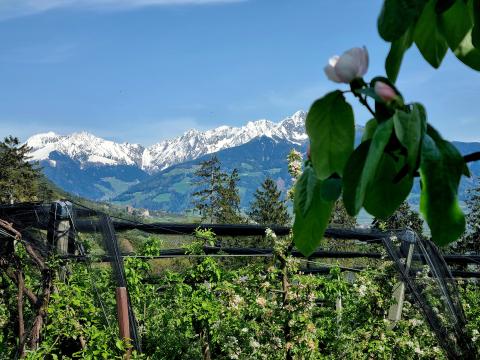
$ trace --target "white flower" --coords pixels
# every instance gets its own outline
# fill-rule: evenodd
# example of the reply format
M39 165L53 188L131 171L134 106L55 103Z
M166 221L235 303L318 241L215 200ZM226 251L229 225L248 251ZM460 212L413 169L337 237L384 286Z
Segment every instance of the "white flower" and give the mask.
M256 300L256 302L259 306L264 307L265 307L266 303L266 299L262 297L258 297Z
M358 290L360 297L364 297L365 296L367 291L367 288L363 283L359 288Z
M260 347L260 342L259 344L256 340L252 339L250 342L250 346L255 349L256 348Z
M324 70L328 78L333 81L339 83L351 83L354 79L363 77L367 71L369 62L368 52L365 46L362 48L352 48L340 56L334 56L329 59L329 64L325 66Z

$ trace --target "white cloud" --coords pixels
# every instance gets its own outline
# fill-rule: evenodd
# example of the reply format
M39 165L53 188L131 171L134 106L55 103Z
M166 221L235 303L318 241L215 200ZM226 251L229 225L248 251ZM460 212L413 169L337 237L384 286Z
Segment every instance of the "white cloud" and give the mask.
M67 8L81 9L122 10L149 6L186 5L200 5L243 2L248 0L0 0L0 19L6 19L14 17L29 15L44 12L49 10Z

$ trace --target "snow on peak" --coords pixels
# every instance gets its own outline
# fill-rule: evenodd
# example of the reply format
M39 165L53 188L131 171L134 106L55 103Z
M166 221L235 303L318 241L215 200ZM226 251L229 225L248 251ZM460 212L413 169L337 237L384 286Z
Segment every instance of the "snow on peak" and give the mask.
M136 165L141 166L141 156L144 150L140 145L124 144L120 144L94 136L93 134L86 132L78 132L67 136L63 136L50 132L50 133L34 135L27 140L26 144L33 149L30 154L34 161L48 160L51 153L56 151L78 161L83 164L88 163L107 165Z
M178 137L166 140L146 148L138 144L118 143L100 138L90 133L83 131L64 136L51 132L32 136L27 141L28 146L32 147L31 155L33 160L48 160L52 152L56 151L78 161L83 165L87 164L110 165L133 165L138 166L150 173L156 172L178 163L195 159L201 156L244 144L260 136L283 139L299 145L306 140L305 127L306 112L298 111L291 116L286 118L278 123L265 119L250 121L243 127L222 126L206 131L190 130Z

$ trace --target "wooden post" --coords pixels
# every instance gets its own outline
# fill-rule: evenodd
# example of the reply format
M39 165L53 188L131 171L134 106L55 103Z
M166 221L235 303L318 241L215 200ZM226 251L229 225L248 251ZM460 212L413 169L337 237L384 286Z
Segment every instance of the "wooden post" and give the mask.
M126 287L116 287L116 299L117 307L118 321L120 337L123 340L128 344L130 343L130 329L129 325L128 304L128 300L127 291ZM131 349L128 349L125 355L126 360L130 358Z
M393 297L397 302L391 306L389 310L388 317L389 320L392 321L391 328L395 326L396 321L400 321L403 307L405 292L405 284L402 280L394 286ZM415 244L410 242L408 252L405 265L405 269L407 273L408 273L413 255L413 252Z
M23 309L24 279L22 271L18 269L17 273L18 285L18 297L17 301L18 317L18 333L19 341L18 350L18 354L20 358L24 358L25 354L24 353L24 347L25 329L23 311Z

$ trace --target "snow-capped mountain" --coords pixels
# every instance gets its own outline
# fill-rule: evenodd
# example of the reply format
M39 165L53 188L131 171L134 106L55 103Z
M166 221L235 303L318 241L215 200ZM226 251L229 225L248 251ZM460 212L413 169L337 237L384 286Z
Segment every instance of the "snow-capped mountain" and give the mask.
M181 136L158 143L147 148L137 144L118 143L100 138L86 132L76 133L69 135L58 135L52 132L32 136L27 141L27 145L32 148L31 154L32 160L41 161L48 161L51 166L55 166L55 161L51 157L51 153L60 153L80 163L82 167L90 165L102 165L115 166L120 165L135 166L149 173L155 173L176 164L195 159L201 156L244 144L260 136L266 136L273 139L281 139L298 145L306 141L305 125L306 113L299 111L278 123L267 120L252 121L241 127L222 126L211 130L201 132L196 130L190 130Z
M35 161L50 160L50 154L56 151L71 158L73 160L79 161L83 165L89 164L110 165L131 165L142 166L142 155L145 150L141 145L125 143L120 144L112 141L102 139L86 132L75 133L65 136L56 134L52 132L34 135L27 140L27 145L33 149L30 153L31 159Z

